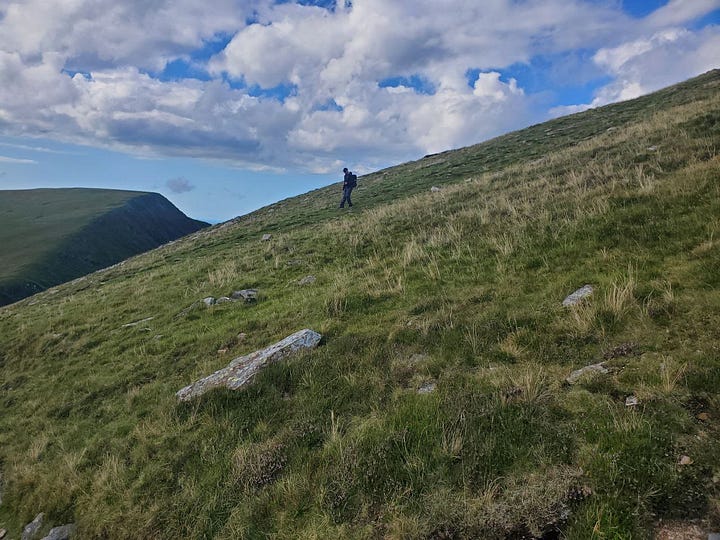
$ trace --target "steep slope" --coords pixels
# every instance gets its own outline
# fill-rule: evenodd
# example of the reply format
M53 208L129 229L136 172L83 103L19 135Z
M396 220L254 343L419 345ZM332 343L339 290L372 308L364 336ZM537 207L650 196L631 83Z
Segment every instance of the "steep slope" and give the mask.
M214 227L0 310L0 373L4 414L0 418L0 468L4 485L0 522L13 536L41 510L52 524L75 522L81 538L650 538L658 521L693 520L706 531L720 530L720 245L716 236L720 226L720 72L716 71L651 96L557 120L469 148L430 157L361 178L354 211L337 211L337 185L281 202L234 221ZM251 387L237 392L215 390L190 403L178 403L174 392L240 356L269 345L304 327L324 335L322 347L260 373ZM200 308L200 299L246 288L258 288L259 301ZM594 287L592 296L576 307L563 307L563 298L586 283ZM605 368L572 384L564 382L573 370L602 362ZM309 274L317 281L300 285Z
M84 275L198 230L208 225L188 218L160 194L112 190L72 188L0 191L0 242L4 247L0 259L0 306L12 302L52 286Z

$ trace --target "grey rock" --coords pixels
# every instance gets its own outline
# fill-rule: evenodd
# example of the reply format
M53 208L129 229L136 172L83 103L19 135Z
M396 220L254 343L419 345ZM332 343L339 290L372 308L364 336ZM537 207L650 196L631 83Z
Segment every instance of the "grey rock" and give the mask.
M418 394L425 394L433 392L436 388L436 386L437 386L435 382L426 382L417 390Z
M122 328L127 328L136 326L140 324L154 319L154 317L149 317L135 322L129 323L122 325Z
M593 294L593 289L592 285L587 284L585 285L568 296L563 300L562 305L566 307L576 305L585 298Z
M291 335L280 341L264 349L234 359L224 368L178 391L175 396L181 401L188 401L214 388L225 387L232 390L236 390L241 388L251 381L255 374L268 365L284 359L304 349L310 349L316 347L322 338L320 334L309 329L305 329Z
M5 537L7 533L6 529L0 529L0 540L1 540Z
M720 533L709 533L708 536L708 540L720 540Z
M235 291L231 294L231 298L236 300L243 299L246 303L250 303L256 301L258 296L258 290L254 289L247 289L243 290Z
M628 396L625 401L626 408L627 407L634 407L640 404L639 400L636 396L632 395L633 396Z
M316 279L316 277L312 275L309 275L299 280L299 285L307 285L315 283Z
M574 371L566 378L566 382L570 384L574 384L584 377L589 375L602 374L606 374L610 371L604 366L604 363L600 363L596 364L590 365Z
M207 307L213 306L216 302L216 299L213 297L207 297L202 300L202 301L205 305Z
M21 535L21 540L34 540L37 536L39 532L43 525L44 519L44 513L40 513L35 517L33 521L29 523L25 526Z
M74 524L65 525L53 528L49 531L48 535L41 540L69 540L74 535L76 527Z
M270 234L263 234L261 241L269 241L272 237L272 235Z
M413 364L423 362L429 359L429 355L420 353L416 353L411 356L408 360L409 363Z
M216 300L216 304L220 304L227 303L235 301L229 297L225 296L222 296Z
M432 186L430 190L432 192L440 192L441 190L441 188L436 186Z

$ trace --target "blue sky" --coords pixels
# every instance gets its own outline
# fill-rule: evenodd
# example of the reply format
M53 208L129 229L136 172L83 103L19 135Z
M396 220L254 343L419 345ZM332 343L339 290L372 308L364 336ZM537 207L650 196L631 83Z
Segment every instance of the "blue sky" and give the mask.
M362 174L430 153L467 145L559 115L636 97L720 66L720 0L445 0L274 1L270 0L156 0L150 9L144 0L8 0L0 8L0 189L85 186L161 192L191 217L218 222L243 214L266 204L340 180L343 165Z

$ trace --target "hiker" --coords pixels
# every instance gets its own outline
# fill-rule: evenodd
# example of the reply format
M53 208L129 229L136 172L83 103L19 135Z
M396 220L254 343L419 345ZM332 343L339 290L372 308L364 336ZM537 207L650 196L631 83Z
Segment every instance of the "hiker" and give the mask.
M343 169L344 174L343 189L343 197L340 204L340 208L344 208L345 201L347 201L349 207L353 206L351 199L351 194L352 190L356 187L357 183L357 176L350 171L346 168Z

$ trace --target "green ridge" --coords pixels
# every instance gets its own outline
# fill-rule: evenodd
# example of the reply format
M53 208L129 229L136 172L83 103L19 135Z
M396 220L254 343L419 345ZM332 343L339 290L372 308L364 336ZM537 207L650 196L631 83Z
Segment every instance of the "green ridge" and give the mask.
M116 263L131 256L197 230L207 224L188 219L168 201L158 194L115 190L78 188L46 189L0 191L0 243L3 247L0 257L0 305L14 301L49 287Z
M79 538L653 538L660 521L693 522L707 532L720 530L720 219L720 70L654 94L542 124L474 146L429 157L360 178L353 211L340 211L338 185L284 201L133 258L123 264L0 309L0 468L3 486L0 524L14 536L41 510L52 524L76 522ZM177 404L175 391L238 357L271 344L304 327L324 335L322 347L260 373L252 386L240 392L214 391L191 403ZM250 287L260 290L259 302L187 309L200 299ZM569 385L564 382L572 370L603 361L610 372ZM589 282L594 295L575 308L563 308L562 298ZM317 276L314 285L297 284L306 275ZM632 395L640 405L625 406Z

